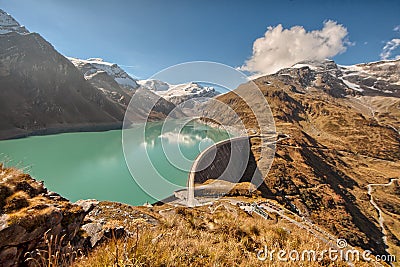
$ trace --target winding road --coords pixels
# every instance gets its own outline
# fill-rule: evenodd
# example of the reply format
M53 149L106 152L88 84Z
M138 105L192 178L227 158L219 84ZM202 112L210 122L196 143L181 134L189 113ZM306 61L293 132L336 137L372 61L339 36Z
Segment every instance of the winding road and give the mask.
M376 209L378 216L378 220L383 236L382 235L382 240L386 247L386 252L390 253L388 252L388 248L389 248L387 241L387 233L384 224L383 212L376 203L372 195L374 185L375 186L383 186L385 187L390 186L392 185L394 181L399 181L400 179L396 178L398 179L390 179L390 182L385 184L371 184L367 185L368 192L367 190L367 192L370 199L370 202L375 209Z

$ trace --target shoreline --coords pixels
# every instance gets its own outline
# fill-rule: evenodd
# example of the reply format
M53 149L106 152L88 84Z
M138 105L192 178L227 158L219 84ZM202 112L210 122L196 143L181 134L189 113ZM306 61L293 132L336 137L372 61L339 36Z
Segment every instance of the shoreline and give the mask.
M235 125L233 125L229 126L220 124L215 122L209 121L205 121L200 117L196 119L196 122L200 123L207 126L215 129L227 131L226 132L232 137L230 138L235 137L243 136L247 135L247 133L240 129Z
M121 122L117 122L115 123L106 123L86 124L88 123L64 126L62 125L53 126L46 128L25 131L21 129L17 129L10 130L0 131L0 141L10 140L17 139L25 138L33 136L43 136L56 134L67 133L90 132L102 132L106 131L122 129L123 123Z
M113 123L92 123L94 124L86 123L65 125L61 124L55 125L49 127L37 129L25 130L18 128L11 129L7 130L0 130L0 141L11 140L25 138L33 136L42 136L65 133L93 132L101 132L113 130L123 130L123 122L115 122ZM223 126L216 123L210 122L206 122L198 118L194 121L215 129L227 131L231 135L236 136L240 136L244 133L234 126Z
M24 130L16 128L11 130L4 131L0 131L0 141L13 140L25 138L35 136L42 136L59 134L66 133L94 132L102 132L114 130L123 130L123 122L118 122L116 123L108 123L86 124L88 123L69 125L56 125L51 127L40 129L23 132L20 132ZM225 142L234 136L239 135L239 131L232 125L229 129L216 123L206 122L200 119L197 119L193 122L199 123L211 128L221 131L225 131L229 134L229 138L219 142ZM167 197L165 199L152 201L149 203L152 205L158 205L173 202L177 200L175 192L171 192L171 194ZM131 206L142 206L146 203L134 205L128 203L115 201L111 200L106 201L121 203ZM69 198L68 200L73 203Z

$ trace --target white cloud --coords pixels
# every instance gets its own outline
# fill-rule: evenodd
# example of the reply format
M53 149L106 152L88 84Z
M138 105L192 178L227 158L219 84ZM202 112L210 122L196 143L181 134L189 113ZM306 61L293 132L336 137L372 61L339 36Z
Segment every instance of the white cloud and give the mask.
M241 70L253 72L257 74L268 74L273 73L284 67L288 67L302 60L322 60L326 58L330 58L346 50L346 46L355 44L350 43L345 39L348 33L346 28L334 21L329 20L324 23L324 27L320 30L316 30L308 32L301 26L295 26L289 29L283 29L281 23L275 27L268 27L263 37L256 39L253 45L253 54L240 69Z
M399 31L400 33L400 25L398 25L394 27L393 30L394 31Z
M382 52L380 55L381 59L385 60L390 59L394 50L400 46L400 39L396 38L393 39L387 42L383 48ZM397 59L400 58L400 55L395 56L397 57L392 57Z

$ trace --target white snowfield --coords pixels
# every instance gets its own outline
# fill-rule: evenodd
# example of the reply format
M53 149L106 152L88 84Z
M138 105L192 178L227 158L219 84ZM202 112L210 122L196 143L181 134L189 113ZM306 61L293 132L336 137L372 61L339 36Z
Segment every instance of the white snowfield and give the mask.
M299 62L291 66L291 68L300 68L307 67L311 69L312 70L319 72L331 70L337 70L335 62L333 60L325 59L326 60L319 61L311 60L307 60Z
M317 70L319 69L315 66L310 64L302 63L297 63L290 68L299 68L308 67L312 70Z
M342 81L345 86L351 89L360 92L367 90L381 91L382 93L391 94L395 92L400 84L400 59L394 60L385 60L367 63L363 63L354 65L336 65L334 61L326 59L327 60L318 61L308 60L299 62L291 66L289 69L298 69L306 67L317 73L326 73ZM389 86L393 89L389 90L384 87ZM386 85L382 87L382 82L386 82ZM369 83L365 83L366 80L373 81ZM288 75L283 72L281 75Z
M94 76L100 72L105 72L109 75L120 85L131 90L134 90L140 87L150 90L168 100L172 98L180 97L186 99L205 96L208 97L218 94L213 87L203 86L194 82L190 83L173 85L163 81L148 79L150 80L137 80L133 78L120 67L116 64L107 62L100 58L92 58L84 60L71 57L67 57L71 62L84 73L85 79L90 80Z
M343 74L342 78L344 83L350 88L359 91L363 91L362 88L377 91L388 94L391 94L398 90L400 83L400 59L396 60L384 60L375 62L365 63L347 66L339 66ZM354 79L353 78L353 82L347 81L353 77L358 77L355 80L364 81L370 79L376 79L372 86L368 86L354 83ZM383 87L379 87L378 83L381 83L384 82L389 86L390 85L394 90L388 90Z
M355 75L362 76L366 78L379 76L379 80L383 80L395 84L400 85L400 59L396 60L385 60L374 62L364 63L353 65L346 66L342 65L339 65L344 75L342 76L345 77Z
M77 67L82 70L86 70L84 74L85 79L90 79L95 74L101 72L105 72L109 75L113 77L118 84L131 90L138 88L139 86L136 79L133 78L129 75L121 68L116 64L103 61L103 59L99 58L92 58L85 60L69 57L67 58Z
M13 17L4 11L0 9L0 34L6 34L11 32L15 32L21 34L29 34L29 32L25 27L20 25Z
M154 91L157 94L168 100L175 97L184 97L188 99L191 98L206 96L209 97L218 94L213 87L203 86L195 82L174 85L162 81L156 80L141 80L137 82L141 85L140 86L146 89Z
M360 87L360 86L354 83L348 81L341 77L338 79L342 80L342 81L347 87L356 91L362 92L365 91L361 88Z
M139 80L138 83L141 87L146 89L151 90L156 92L161 91L165 91L169 89L171 85L165 82L157 80L153 80L149 79L151 80Z

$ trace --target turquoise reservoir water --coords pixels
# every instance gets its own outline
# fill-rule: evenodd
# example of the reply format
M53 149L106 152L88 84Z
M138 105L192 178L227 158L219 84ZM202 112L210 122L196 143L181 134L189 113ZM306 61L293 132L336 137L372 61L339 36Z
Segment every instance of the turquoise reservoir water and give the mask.
M23 168L35 178L44 182L46 187L73 201L92 198L100 200L111 200L136 205L140 205L147 201L151 202L155 200L146 194L135 182L126 166L122 146L122 130L114 130L113 131L72 133L42 136L36 136L20 139L0 141L0 161L6 162L6 166L15 166L19 168ZM184 168L190 168L190 164L201 151L211 144L230 137L226 132L193 122L183 125L180 121L176 121L176 127L161 134L162 124L158 123L150 123L147 128L145 141L139 137L135 139L134 132L130 133L130 146L133 156L135 175L145 177L150 183L153 178L145 162L149 159L158 172L172 182L184 186L187 179L187 171L178 169L164 155L163 150L168 150L170 146L175 148L177 143L182 153L189 160Z

